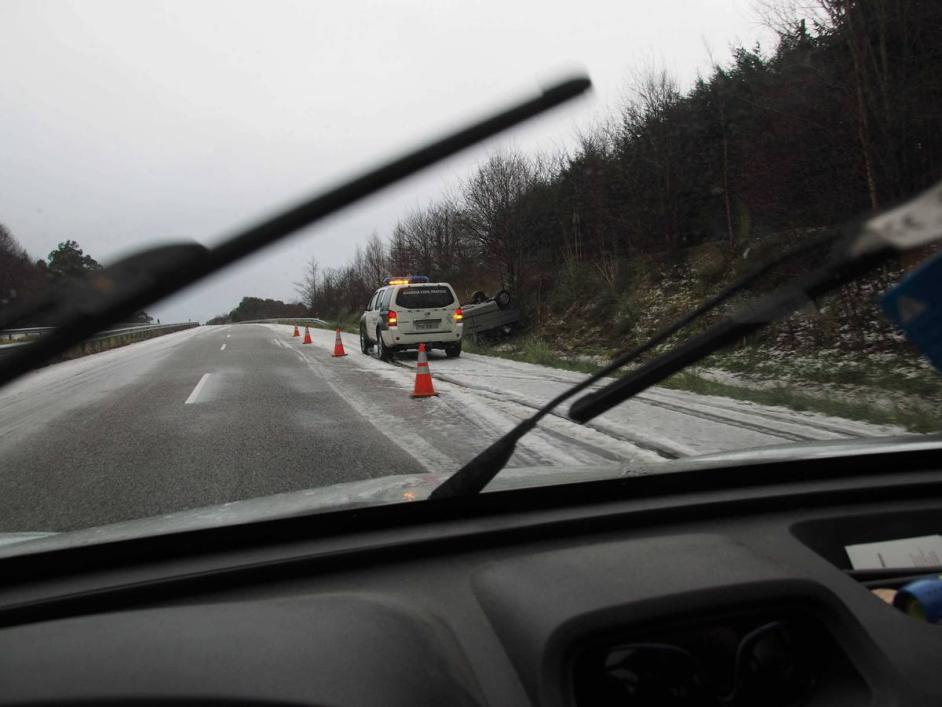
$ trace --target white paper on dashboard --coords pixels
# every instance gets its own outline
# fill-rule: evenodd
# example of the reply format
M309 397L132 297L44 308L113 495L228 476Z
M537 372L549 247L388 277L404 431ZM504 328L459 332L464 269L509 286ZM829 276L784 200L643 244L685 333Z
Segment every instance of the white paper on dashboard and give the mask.
M845 547L853 569L908 568L931 567L942 566L942 535L929 535L925 536L851 545Z

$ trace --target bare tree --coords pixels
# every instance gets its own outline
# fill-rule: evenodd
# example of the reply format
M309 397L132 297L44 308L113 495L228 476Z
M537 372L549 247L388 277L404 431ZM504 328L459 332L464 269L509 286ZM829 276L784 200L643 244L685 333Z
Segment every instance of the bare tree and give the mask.
M385 246L375 231L368 241L364 251L363 260L363 277L364 283L374 288L380 286L384 278L390 275L389 261Z
M754 0L754 11L762 25L769 29L780 37L790 34L799 23L806 23L819 27L824 25L829 21L828 14L822 7L819 0Z
M499 267L503 284L514 289L520 280L520 268L527 248L531 242L524 222L519 211L516 207L534 184L534 172L532 163L519 153L493 154L467 183L464 190L465 212L470 235L475 239L484 254Z
M406 230L400 221L394 228L391 236L389 248L389 261L390 269L392 274L405 274L410 273L414 270L413 263L414 259L410 249L409 239Z
M13 304L25 302L37 296L45 286L45 271L32 263L27 253L20 245L7 228L0 224L0 308Z
M308 262L302 281L295 284L295 289L299 296L302 304L310 311L313 312L318 300L318 262L314 256Z
M665 69L650 66L634 74L628 98L622 108L621 134L620 141L623 153L631 155L639 164L630 171L641 183L627 185L630 190L642 193L651 191L646 185L653 185L654 203L647 205L645 217L660 234L669 251L675 248L680 242L677 172L682 169L683 156L674 131L676 123L670 119L671 113L682 99L675 80ZM640 208L646 208L638 198Z

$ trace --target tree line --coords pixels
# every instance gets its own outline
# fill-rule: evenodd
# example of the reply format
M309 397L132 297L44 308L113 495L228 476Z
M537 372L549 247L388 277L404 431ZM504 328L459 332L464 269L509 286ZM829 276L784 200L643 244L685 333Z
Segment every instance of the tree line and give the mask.
M239 305L228 313L216 316L208 320L206 324L222 324L266 319L287 318L303 318L308 316L308 309L299 303L288 303L278 300L254 297L243 297Z
M298 291L304 305L317 316L338 318L358 312L385 276L419 273L452 283L464 298L475 290L510 289L531 313L557 307L588 281L595 292L616 292L632 285L640 268L672 268L706 245L727 260L770 238L780 248L815 231L889 205L942 177L942 4L936 0L817 0L809 17L776 16L777 48L767 55L757 47L737 47L727 65L717 65L685 92L666 71L649 70L638 75L630 87L630 98L604 123L581 134L578 147L565 154L530 156L514 152L493 153L452 195L404 216L384 239L375 234L343 267L325 268L312 259Z
M15 311L38 300L50 290L69 280L83 277L102 268L99 262L85 252L75 240L62 241L45 259L33 260L5 226L0 223L0 316ZM142 311L135 314L127 323L150 323L153 317ZM50 323L40 319L33 321L18 321L18 326L42 326Z

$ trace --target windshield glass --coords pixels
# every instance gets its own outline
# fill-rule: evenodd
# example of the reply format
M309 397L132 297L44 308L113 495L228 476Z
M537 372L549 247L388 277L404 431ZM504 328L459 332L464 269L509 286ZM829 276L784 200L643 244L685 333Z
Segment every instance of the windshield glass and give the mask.
M407 287L399 290L396 297L396 304L401 307L412 309L441 308L450 305L454 302L454 297L449 288L440 286L425 286L423 287Z
M769 258L801 251L612 377L623 376L719 322L737 308L794 282L823 262L828 248L811 246L840 227L904 201L942 178L942 44L930 29L942 24L942 4L913 0L834 2L589 1L578 11L545 3L315 3L8 0L0 8L7 36L0 47L0 143L0 367L61 324L42 303L79 281L98 293L121 291L106 267L145 247L186 241L214 247L244 229L383 160L533 93L564 66L583 66L595 92L452 157L190 287L137 311L0 390L0 543L158 516L168 523L203 523L360 504L419 501L488 445L619 353L633 349ZM937 340L937 244L897 256L581 425L560 405L521 440L490 488L561 483L677 468L677 460L773 447L786 459L942 430L942 379L924 352ZM84 301L72 291L63 298L81 312Z

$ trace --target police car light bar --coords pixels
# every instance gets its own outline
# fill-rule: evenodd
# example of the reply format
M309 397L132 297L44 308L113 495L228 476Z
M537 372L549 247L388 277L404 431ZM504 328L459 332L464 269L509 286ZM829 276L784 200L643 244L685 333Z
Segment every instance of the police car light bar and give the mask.
M410 275L406 276L385 278L384 285L388 286L391 285L401 285L423 283L430 283L430 277L423 275Z

